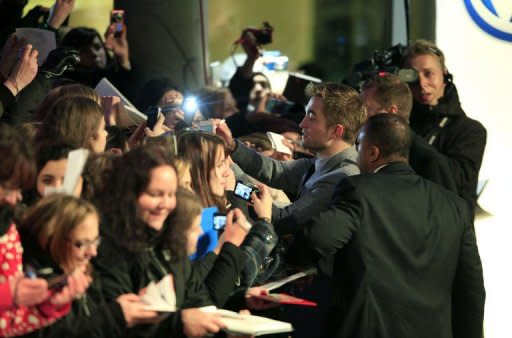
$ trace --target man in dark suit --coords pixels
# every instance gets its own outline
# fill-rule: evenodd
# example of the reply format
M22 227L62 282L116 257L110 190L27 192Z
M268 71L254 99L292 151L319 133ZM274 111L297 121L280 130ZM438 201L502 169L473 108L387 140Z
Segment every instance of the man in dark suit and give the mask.
M466 203L455 194L415 174L407 162L411 140L411 133L406 121L396 114L378 114L368 119L358 136L359 146L358 164L363 174L347 177L339 184L330 208L313 219L305 228L305 236L308 240L308 247L319 257L335 254L332 301L327 324L327 337L372 337L391 338L402 337L471 338L482 337L485 294L480 258Z
M380 73L365 83L361 92L361 96L367 108L368 118L379 113L391 113L398 114L408 122L409 120L413 103L413 97L410 89L408 85L400 80L397 76L387 73L382 74ZM421 137L413 132L411 148L409 155L409 163L416 173L425 178L439 184L452 191L456 192L457 190L455 181L451 172L450 166L447 158L430 145Z

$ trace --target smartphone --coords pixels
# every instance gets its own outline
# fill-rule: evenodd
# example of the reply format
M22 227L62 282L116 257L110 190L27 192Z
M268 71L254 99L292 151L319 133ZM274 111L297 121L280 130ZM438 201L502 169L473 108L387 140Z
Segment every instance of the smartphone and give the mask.
M47 280L48 284L48 289L56 291L60 290L65 287L68 283L68 275L64 274L59 276L51 278Z
M147 119L146 125L149 129L153 130L154 127L158 120L159 115L161 112L161 108L159 107L151 107L146 111Z
M216 230L221 230L225 227L226 221L226 214L218 212L215 212L213 216L213 229Z
M251 201L251 196L252 192L254 192L258 193L259 191L257 187L249 183L244 183L238 180L235 186L234 195L247 201Z
M196 97L192 96L188 96L183 99L182 108L184 115L184 120L189 126L192 122L198 109L199 109L198 104Z
M215 129L216 129L212 121L208 120L203 120L205 121L199 121L197 124L199 129L203 131L211 133L215 133Z
M161 111L166 117L168 114L175 113L182 108L180 104L173 103L175 104L169 104L161 107L162 109Z
M115 25L114 37L120 37L124 29L124 10L112 10L111 12L110 21L111 25Z
M68 281L68 275L66 274L59 275L55 274L52 268L43 268L38 270L31 265L27 265L25 268L25 276L30 279L41 278L46 279L48 283L48 289L56 291L60 290L66 286Z

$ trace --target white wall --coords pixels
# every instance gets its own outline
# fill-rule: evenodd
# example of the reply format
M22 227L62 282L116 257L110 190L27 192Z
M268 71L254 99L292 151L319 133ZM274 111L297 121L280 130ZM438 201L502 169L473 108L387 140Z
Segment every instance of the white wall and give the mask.
M475 23L469 14L462 0L455 1L438 0L436 4L437 8L436 42L446 55L448 69L453 73L464 110L469 116L478 120L487 128L488 138L480 178L490 180L479 201L482 206L494 216L477 219L475 225L478 244L484 272L484 281L487 295L485 311L484 329L486 338L507 338L512 336L510 305L512 301L512 282L511 269L512 247L510 243L512 236L512 86L512 42L500 40L487 33ZM499 14L505 14L506 20L501 22L502 29L512 33L512 2L508 0L492 0ZM484 9L482 0L464 0L476 4Z
M512 193L511 177L512 164L506 166L506 161L512 163L512 42L500 40L483 31L472 19L468 13L463 1L444 1L438 0L436 5L437 13L436 42L446 56L447 67L454 76L454 81L457 86L463 107L469 116L478 120L487 128L488 134L487 145L483 163L480 173L480 179L490 179L489 183L480 200L481 204L487 209L495 213L506 212L512 209L511 201ZM495 4L501 2L494 0ZM471 2L482 2L475 0Z

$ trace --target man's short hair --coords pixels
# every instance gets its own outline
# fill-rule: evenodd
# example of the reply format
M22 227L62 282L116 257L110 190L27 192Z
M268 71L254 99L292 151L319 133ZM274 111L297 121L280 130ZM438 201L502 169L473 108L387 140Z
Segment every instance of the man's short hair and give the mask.
M408 158L412 140L412 134L407 122L401 116L394 114L378 114L369 118L363 128L364 128L365 136L368 142L379 148L380 152L383 157L387 157L398 156L404 158Z
M306 88L306 95L308 98L317 97L323 100L324 113L327 121L327 127L339 124L343 125L345 130L343 140L349 144L353 144L361 127L366 119L366 109L357 91L349 86L339 83L328 82L317 84L310 83Z
M409 121L413 103L413 97L409 86L397 76L389 73L377 75L369 79L363 86L363 90L375 88L375 99L381 108L387 108L394 104L397 106L398 114L407 121Z
M404 62L416 56L421 55L431 55L435 57L440 63L444 73L448 71L445 64L445 58L444 54L433 42L426 40L422 39L418 39L411 43L406 50L404 57Z

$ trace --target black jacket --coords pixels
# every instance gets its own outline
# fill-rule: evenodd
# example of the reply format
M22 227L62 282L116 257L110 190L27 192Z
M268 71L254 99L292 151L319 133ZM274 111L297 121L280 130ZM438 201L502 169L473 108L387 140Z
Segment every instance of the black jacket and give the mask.
M7 111L8 113L10 107L15 101L15 97L12 93L5 85L1 84L0 85L0 121L5 121L6 119Z
M101 280L93 274L93 281L88 289L86 294L73 302L71 311L65 316L51 325L28 334L27 337L42 338L74 337L93 338L93 337L104 338L124 337L126 333L126 325L123 313L120 305L115 301L106 302L102 294L102 289ZM60 276L63 272L47 253L41 250L36 242L31 239L31 235L21 230L20 233L24 249L23 258L25 265L29 264L38 269L51 269L55 276Z
M410 120L410 126L417 134L421 136L443 155L447 158L457 188L458 194L468 202L472 212L476 207L478 175L481 165L486 142L486 130L481 123L466 116L460 105L458 94L455 85L449 81L445 89L445 94L439 101L438 105L433 107L414 102ZM441 127L443 121L445 121L444 127Z
M210 270L204 282L204 271L194 271L188 258L177 260L173 259L170 250L159 247L158 233L148 228L149 232L154 232L153 239L145 250L133 253L115 244L116 242L106 234L93 263L102 280L104 297L108 300L116 299L119 295L127 293L137 293L152 281L158 281L171 272L173 276L176 298L176 305L178 309L200 307L213 304L222 306L234 288L237 274L243 263L240 250L229 243L225 243L217 262L222 268ZM171 314L157 326L140 326L130 330L126 337L183 337L183 329L180 311Z
M316 217L306 228L305 237L309 239L309 245L319 257L336 254L334 266L332 303L329 319L330 337L369 337L482 338L485 293L482 268L475 237L465 202L455 194L420 177L406 163L390 163L374 174L366 174L347 177L339 184L330 208Z
M453 176L451 170L448 158L439 152L433 147L426 142L423 138L414 133L413 132L412 142L409 157L410 166L414 169L417 174L444 187L450 191L457 192L457 187Z

